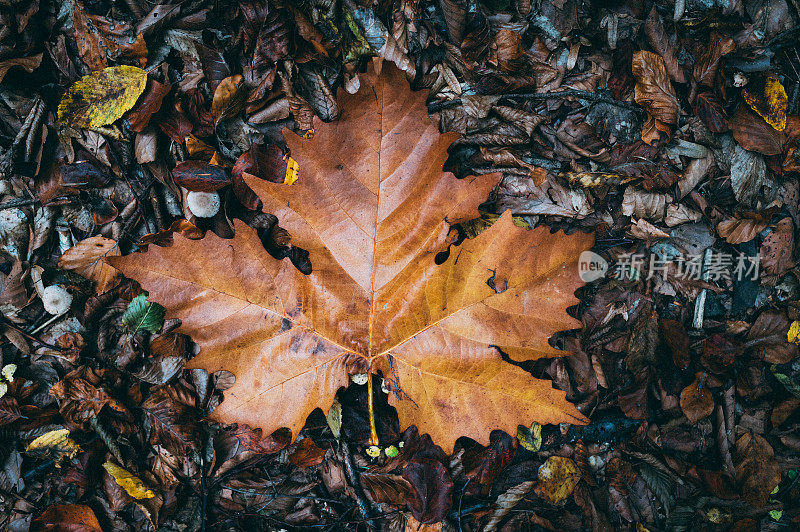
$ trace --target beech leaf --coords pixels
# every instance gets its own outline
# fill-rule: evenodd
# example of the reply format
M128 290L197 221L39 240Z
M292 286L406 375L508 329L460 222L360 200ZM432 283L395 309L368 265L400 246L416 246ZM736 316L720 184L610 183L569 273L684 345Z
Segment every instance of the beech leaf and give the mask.
M121 319L122 323L130 328L134 332L141 330L146 330L153 333L158 332L163 325L164 321L165 309L159 304L148 301L146 295L139 295L132 300Z
M379 75L371 71L361 76L360 92L343 96L342 117L329 125L315 121L315 135L310 140L285 132L286 141L301 170L299 180L290 187L243 173L243 179L290 234L292 244L309 252L312 273L304 275L290 261L271 258L255 230L235 220L235 238L226 241L210 233L200 242L175 235L173 246L108 260L149 291L151 300L163 303L202 350L187 366L234 373L236 380L212 415L217 421L259 427L267 434L287 426L295 437L314 408L329 408L339 387L348 385L348 373L381 372L391 385L390 403L397 408L402 426L414 424L449 451L461 434L487 445L493 427L515 434L519 423L586 423L586 418L549 383L503 361L502 352L519 361L567 354L548 345L549 335L580 325L565 310L578 301L573 292L583 284L578 275L577 257L593 245L593 236L582 233L552 235L546 226L531 230L515 226L509 211L478 236L450 249L450 258L438 266L435 258L448 247L450 226L478 217L478 208L499 181L499 173L459 179L441 169L457 133L440 134L425 105L425 94L410 92L402 72L386 64Z
M118 484L132 497L137 500L153 498L157 495L146 486L143 481L125 469L111 462L108 461L103 463L103 467L114 480Z
M675 91L668 76L664 61L661 57L653 53L645 51L638 51L633 54L632 65L632 71L636 81L634 98L637 103L643 106L658 123L673 125L678 123L679 105Z
M113 123L134 106L139 97L144 91L147 81L147 72L139 68L125 65L121 65L100 70L83 77L73 84L62 97L58 107L58 120L74 127L85 128L100 127Z

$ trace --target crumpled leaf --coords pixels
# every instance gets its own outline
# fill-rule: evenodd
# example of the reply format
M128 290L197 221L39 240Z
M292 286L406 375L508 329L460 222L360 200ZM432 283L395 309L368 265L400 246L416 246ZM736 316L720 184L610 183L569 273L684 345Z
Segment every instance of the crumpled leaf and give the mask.
M49 457L57 463L61 462L64 458L72 458L82 451L81 447L70 437L70 431L67 429L57 429L46 433L38 437L29 443L25 448L26 453Z
M197 418L194 408L192 396L183 388L179 386L160 386L141 404L141 409L150 423L150 443L161 445L175 456L183 456L189 448L194 447Z
M159 304L148 301L146 296L142 294L137 296L131 301L121 319L122 323L130 328L134 332L141 330L146 330L153 333L158 332L162 327L164 322L165 308Z
M94 236L81 241L74 246L66 250L59 259L58 267L74 271L80 275L95 282L95 289L98 294L104 293L118 284L120 277L120 272L104 261L104 257L121 255L118 244L115 240L99 236Z
M58 107L58 120L74 127L85 128L100 127L114 122L135 105L136 101L145 89L147 81L147 72L137 67L123 65L103 69L83 77L72 85L63 96Z
M764 190L771 188L768 179L766 162L760 154L746 150L737 144L734 148L734 152L730 161L731 183L736 198L746 206L754 208L760 204L763 208L771 195Z
M109 461L103 463L103 467L120 486L132 497L138 500L154 498L156 496L154 492L146 486L143 481L125 469Z
M581 472L573 460L559 456L551 456L539 467L538 474L538 479L534 490L540 497L554 504L558 503L570 496L581 477Z
M148 54L148 50L143 36L129 23L98 15L87 13L80 2L74 2L74 23L76 42L79 54L90 70L95 71L105 68L110 60L118 60L123 59L138 60L143 67Z
M779 80L773 76L769 76L762 82L758 83L754 82L748 85L742 92L744 98L748 105L766 121L770 126L779 131L783 131L786 127L787 118L788 98L785 89Z
M94 512L89 506L77 504L54 504L47 507L44 512L33 520L30 528L31 532L104 532Z
M438 266L434 256L447 249L449 226L472 218L500 177L496 174L459 180L441 170L454 134L440 135L427 113L424 94L408 92L403 73L386 64L380 76L370 72L362 76L362 90L344 98L342 119L330 125L318 123L313 139L306 140L286 132L286 141L302 171L298 181L290 186L244 176L246 182L291 235L293 245L309 252L311 274L305 275L288 262L270 258L255 231L237 220L235 238L226 241L210 234L200 243L176 236L172 248L150 248L148 252L110 260L150 291L150 299L164 303L202 350L188 365L211 372L226 369L236 375L236 382L212 415L219 421L245 423L271 433L284 425L297 434L314 407L329 407L338 388L347 384L347 373L364 373L369 363L388 377L394 392L389 398L405 426L414 424L450 450L460 434L487 444L491 427L513 432L522 421L583 423L585 419L565 398L566 393L504 361L495 345L519 361L564 354L548 345L548 336L577 324L563 310L577 301L572 292L583 284L576 274L578 255L592 244L593 236L578 232L571 235L551 235L546 227L531 230L515 227L508 211L484 233L451 249L451 259Z
M665 125L677 125L680 107L676 94L668 76L663 58L653 53L645 51L638 51L633 54L632 65L632 71L636 81L634 98L637 103L646 109L651 116L656 120L656 128L664 130Z

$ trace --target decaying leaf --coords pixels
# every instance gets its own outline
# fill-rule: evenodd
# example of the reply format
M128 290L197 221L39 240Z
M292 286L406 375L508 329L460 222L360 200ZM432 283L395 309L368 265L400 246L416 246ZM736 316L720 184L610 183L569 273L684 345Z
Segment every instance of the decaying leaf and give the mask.
M104 261L104 257L121 255L117 241L100 236L94 236L80 242L63 253L58 264L60 268L74 271L82 276L95 282L95 290L99 295L119 284L120 272Z
M209 234L201 243L176 236L173 246L109 260L182 320L182 330L200 344L201 352L189 365L211 372L227 369L236 375L236 382L212 415L220 421L261 427L266 434L287 426L295 436L314 407L330 407L338 387L347 385L347 372L381 371L393 387L391 398L403 425L415 424L449 450L461 434L487 444L491 427L513 432L521 421L585 423L585 418L552 386L503 361L499 349L520 361L564 354L546 342L551 334L578 324L563 311L576 301L573 293L582 283L577 274L577 257L593 243L591 234L551 235L546 228L527 230L515 226L508 211L484 233L450 249L450 259L437 266L435 256L447 248L449 226L478 216L477 209L500 178L495 174L458 180L441 169L455 134L440 135L426 112L424 94L409 92L402 72L386 64L379 76L371 71L361 77L361 91L343 98L342 118L329 125L315 124L316 134L308 141L287 132L286 141L301 169L300 180L290 186L244 176L246 182L291 235L293 245L309 252L311 273L305 276L288 261L277 261L266 254L256 232L239 221L232 241Z
M103 463L103 467L114 480L118 484L132 497L137 500L154 498L156 496L154 492L146 486L143 481L125 469L111 462L108 461Z
M102 532L103 530L93 510L89 507L85 505L73 504L55 504L50 506L40 515L32 520L30 531L35 532Z
M114 122L135 105L136 101L143 92L147 82L147 72L137 67L123 65L103 69L85 76L73 84L62 97L58 107L58 120L74 127L85 128L100 127Z
M708 387L708 381L706 373L698 373L694 381L690 384L681 392L680 399L680 406L690 423L695 424L700 420L708 416L713 412L715 405L714 399Z
M769 76L761 83L754 83L743 89L742 94L748 105L776 130L782 131L786 128L787 116L788 98L785 89L779 80L773 76Z
M537 484L534 489L537 495L554 504L558 503L570 496L581 477L581 472L573 460L559 456L551 456L539 467Z
M29 443L25 449L26 453L48 457L59 463L66 458L72 458L82 451L81 447L70 437L70 431L67 429L58 429L48 432L38 437Z
M647 110L656 120L666 124L677 124L679 112L679 104L673 87L667 74L663 59L654 53L643 51L634 52L632 63L632 72L636 79L635 92L635 100Z
M763 436L747 432L736 441L736 479L742 490L742 494L744 499L755 506L763 506L767 501L774 488L780 481L780 467L775 457L771 446Z

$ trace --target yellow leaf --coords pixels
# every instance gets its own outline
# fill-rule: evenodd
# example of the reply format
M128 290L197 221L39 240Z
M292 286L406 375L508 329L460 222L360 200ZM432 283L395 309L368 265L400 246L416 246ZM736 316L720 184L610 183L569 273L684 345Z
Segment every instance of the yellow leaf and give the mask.
M538 495L544 499L554 504L564 500L571 495L574 489L581 477L581 473L574 461L568 458L557 456L550 456L538 470L538 480L535 490Z
M288 185L292 185L298 178L299 169L299 165L294 159L286 155L287 167L285 175L284 184Z
M529 428L522 426L518 426L517 439L522 447L532 452L537 452L541 449L542 440L541 433L542 427L538 422L533 422Z
M787 337L788 342L800 344L800 321L794 320L790 326Z
M155 493L146 487L143 481L125 469L111 462L106 462L102 465L106 470L123 489L132 497L138 500L151 498L155 497Z
M123 65L103 69L85 76L73 84L63 96L58 107L58 120L71 126L85 128L100 127L112 123L133 107L145 88L147 80L147 72L137 67Z
M28 444L25 450L27 453L42 454L52 457L55 462L60 462L64 457L71 458L83 450L74 440L70 439L70 431L67 429L58 429L46 433L38 437Z
M787 94L783 86L777 78L770 75L763 84L757 83L743 90L743 96L748 105L776 130L782 131L786 128L788 100Z

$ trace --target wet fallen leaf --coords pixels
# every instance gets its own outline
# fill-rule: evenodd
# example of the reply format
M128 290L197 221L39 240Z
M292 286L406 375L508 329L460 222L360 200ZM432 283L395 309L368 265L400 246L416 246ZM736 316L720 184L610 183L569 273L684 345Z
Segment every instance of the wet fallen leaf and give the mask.
M81 447L70 437L70 431L67 429L57 429L46 433L36 438L27 445L25 451L30 454L48 457L58 463L65 459L72 458L82 451Z
M573 460L559 456L551 456L539 467L538 474L538 478L534 489L537 495L553 504L557 504L570 496L581 477L581 472Z
M31 532L104 532L96 516L91 508L85 505L73 504L55 504L50 506L40 515L32 520L30 528Z
M780 481L780 467L774 455L773 449L764 437L750 432L744 434L736 441L735 456L737 484L741 487L743 499L755 506L763 506L767 501L774 488Z
M237 74L222 80L215 90L212 103L212 114L217 122L230 118L238 114L242 109L246 99L246 95L244 89L244 81L241 75Z
M317 465L321 463L325 457L326 451L315 444L311 438L306 437L298 443L293 451L289 455L289 461L293 464L299 467L309 467Z
M706 373L698 373L694 381L690 384L681 392L680 399L680 405L682 410L691 424L695 424L700 420L708 416L713 412L715 405L713 396L708 388L708 379Z
M132 497L137 500L155 498L155 493L146 486L143 481L125 469L109 461L103 463L103 467L114 480L118 484Z
M103 69L85 76L73 84L62 97L58 107L58 120L74 127L88 128L104 126L114 122L135 105L136 101L145 89L147 81L147 72L137 67L123 65Z
M213 414L216 419L258 426L268 433L287 425L295 435L316 406L328 408L338 387L347 383L347 372L364 372L368 363L394 378L393 386L404 394L390 397L403 425L415 424L449 449L460 434L487 443L490 427L513 431L521 421L582 423L585 419L564 398L565 393L503 361L495 345L519 360L562 354L547 343L547 337L573 323L563 310L575 301L573 291L582 284L575 272L577 257L592 244L591 234L550 235L546 228L530 230L515 227L509 212L476 238L451 249L452 258L439 267L433 257L446 248L448 225L472 218L498 179L497 174L458 181L440 169L454 135L439 135L424 106L424 95L407 92L403 74L385 64L381 76L363 75L361 92L346 98L341 120L329 126L319 125L312 140L285 135L293 156L303 169L299 181L291 186L244 178L291 236L293 244L310 252L311 274L303 275L288 262L269 258L256 232L237 221L235 238L226 241L210 234L200 243L176 237L173 245L111 261L149 290L151 300L163 302L182 322L182 330L200 344L202 352L189 363L211 372L226 368L236 374L236 382ZM349 135L348 130L375 132L371 137ZM454 275L464 279L457 286L447 283ZM218 321L212 329L206 326L210 314ZM322 195L323 190L335 191L337 200ZM464 400L473 405L468 412L459 406Z
M778 131L782 131L786 128L787 118L788 97L784 87L776 77L770 75L762 81L755 83L751 83L741 92L748 105L766 121L771 126Z

